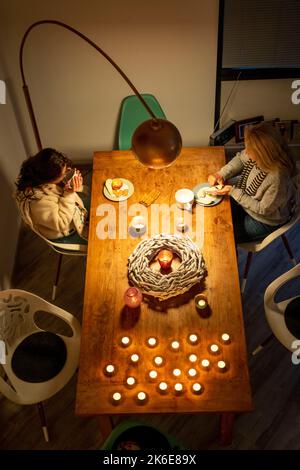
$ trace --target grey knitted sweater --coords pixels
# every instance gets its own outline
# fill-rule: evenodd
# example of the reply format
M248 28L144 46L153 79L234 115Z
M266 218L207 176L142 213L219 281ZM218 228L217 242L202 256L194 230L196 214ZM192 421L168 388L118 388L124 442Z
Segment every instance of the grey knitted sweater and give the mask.
M251 217L263 223L273 226L284 224L290 219L295 210L297 199L297 189L290 175L286 171L277 172L273 171L265 172L260 169L255 162L249 159L245 151L240 152L226 165L218 172L226 181L235 176L240 175L237 183L230 192L230 196L238 202Z

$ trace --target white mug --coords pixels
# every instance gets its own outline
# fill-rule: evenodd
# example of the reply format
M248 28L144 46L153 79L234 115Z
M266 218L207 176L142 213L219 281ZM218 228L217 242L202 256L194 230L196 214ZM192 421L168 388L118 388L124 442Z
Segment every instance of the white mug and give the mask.
M191 210L193 205L194 197L194 192L189 189L184 188L177 191L176 190L175 197L177 205L180 209Z

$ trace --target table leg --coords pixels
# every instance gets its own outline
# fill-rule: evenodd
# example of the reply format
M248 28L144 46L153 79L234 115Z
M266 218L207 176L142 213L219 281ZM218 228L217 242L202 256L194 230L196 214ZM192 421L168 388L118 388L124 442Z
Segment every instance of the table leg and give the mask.
M98 418L98 423L103 441L105 441L112 431L113 429L113 424L111 416L107 415L99 415Z
M223 412L225 413L221 413L220 420L219 445L226 446L231 444L232 442L233 432L233 428L234 424L235 414L231 412Z

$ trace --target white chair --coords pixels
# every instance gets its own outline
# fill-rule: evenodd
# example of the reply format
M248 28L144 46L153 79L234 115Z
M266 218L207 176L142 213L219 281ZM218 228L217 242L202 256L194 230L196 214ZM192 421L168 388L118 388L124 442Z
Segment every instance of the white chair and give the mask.
M277 238L281 236L281 238L290 258L294 265L296 265L296 261L292 251L285 233L295 225L300 219L300 212L297 212L290 221L270 234L265 238L261 241L256 241L245 243L241 243L237 246L248 251L248 253L245 267L243 277L241 288L241 292L244 293L245 288L250 267L252 259L253 253L257 253L265 248Z
M77 319L71 314L33 294L22 290L11 289L0 292L0 338L5 347L5 359L0 367L4 369L4 378L0 376L0 391L5 397L14 402L22 405L37 404L41 420L45 441L50 441L42 402L60 391L70 380L78 367L80 346L81 328ZM46 312L60 319L70 327L73 336L66 336L45 331L39 328L35 322L35 313L41 311Z
M52 290L52 296L51 298L53 302L56 298L56 295L59 278L61 267L62 259L63 255L82 256L87 256L87 245L75 244L70 244L60 243L54 242L41 235L39 232L30 227L33 231L49 245L53 250L59 254L58 262L57 267L55 278Z
M276 279L269 285L265 292L264 299L264 305L266 317L270 327L273 333L280 343L282 343L286 348L292 352L295 350L292 345L295 340L299 340L300 337L297 338L287 327L288 320L285 315L287 308L295 299L299 299L300 302L300 282L298 287L299 295L293 297L282 301L278 303L275 300L276 292L289 281L296 277L300 276L300 263L293 268ZM299 304L298 310L299 314L299 332L300 330L300 303Z

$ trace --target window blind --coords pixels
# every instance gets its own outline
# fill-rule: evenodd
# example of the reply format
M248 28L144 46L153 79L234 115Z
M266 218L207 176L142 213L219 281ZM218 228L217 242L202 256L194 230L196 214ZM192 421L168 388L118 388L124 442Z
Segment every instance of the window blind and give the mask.
M300 0L224 0L223 53L222 68L295 68L300 67Z

